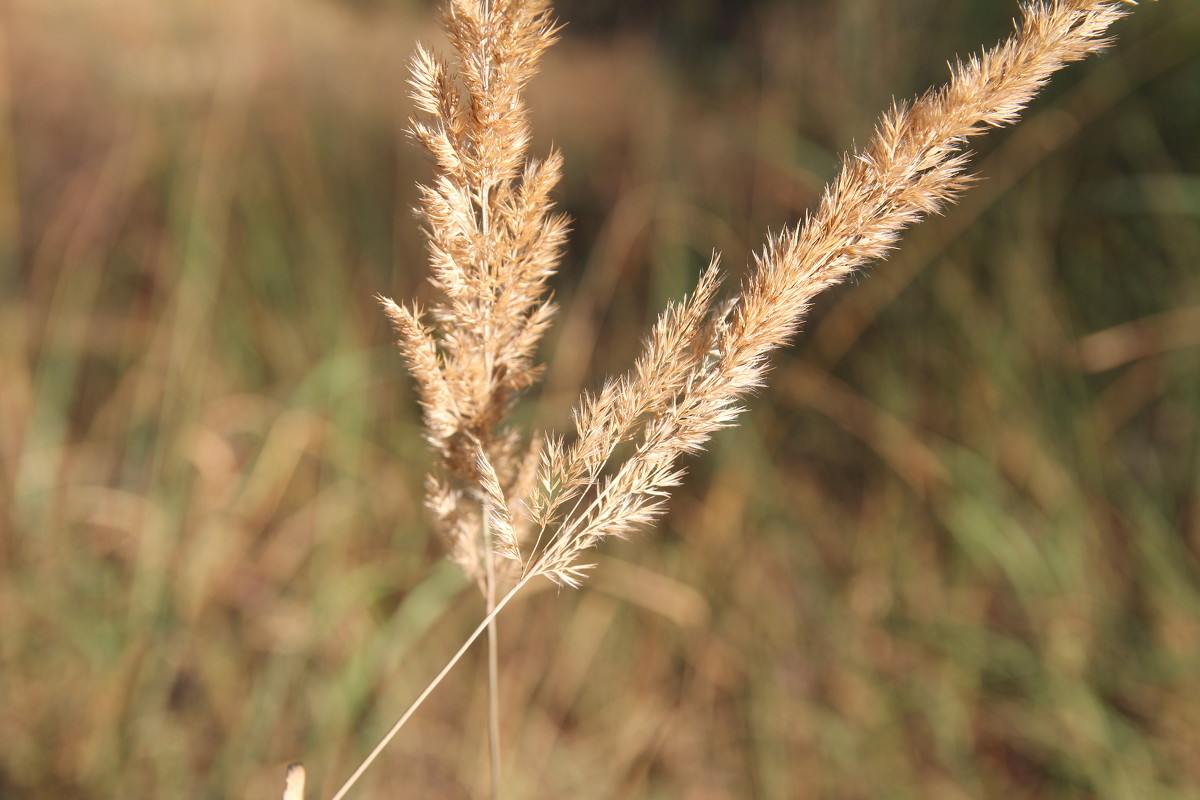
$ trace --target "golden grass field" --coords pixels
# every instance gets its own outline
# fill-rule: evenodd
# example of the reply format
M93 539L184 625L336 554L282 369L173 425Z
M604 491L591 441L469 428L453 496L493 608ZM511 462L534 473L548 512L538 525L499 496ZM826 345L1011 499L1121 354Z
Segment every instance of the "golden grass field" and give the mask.
M595 573L579 592L534 583L499 620L506 798L1191 798L1200 794L1200 104L1200 8L1184 0L1159 0L1117 24L1113 48L1061 72L1019 125L981 139L973 169L984 179L956 206L912 230L889 261L825 296L741 422L696 458L657 530L603 547ZM287 762L305 762L311 797L328 797L481 618L483 602L428 531L421 485L430 464L413 389L374 294L429 299L423 238L411 210L432 167L408 138L407 61L417 39L442 48L431 5L410 0L8 0L0 19L0 797L279 797ZM946 62L1006 35L1016 3L931 0L778 0L758 3L562 4L567 27L529 90L536 156L558 145L567 165L554 201L573 218L571 244L554 287L562 309L543 349L547 379L516 413L561 430L580 391L628 367L659 309L688 290L714 248L736 276L764 237L813 209L842 152L867 139L880 109L946 78ZM482 648L455 671L366 775L353 797L484 798L488 793L486 664Z

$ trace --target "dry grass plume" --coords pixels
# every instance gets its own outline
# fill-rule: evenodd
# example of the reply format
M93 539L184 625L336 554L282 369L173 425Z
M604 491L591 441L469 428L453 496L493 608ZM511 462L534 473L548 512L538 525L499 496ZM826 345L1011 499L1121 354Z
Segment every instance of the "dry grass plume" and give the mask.
M563 165L557 152L539 161L526 157L529 132L522 92L556 33L546 0L451 0L442 18L456 57L452 66L422 48L413 57L413 96L423 116L410 129L437 164L435 180L421 188L421 213L429 239L431 279L442 298L429 312L383 300L420 393L428 441L441 463L427 485L427 506L462 570L490 594L496 584L493 554L509 565L510 587L469 640L345 786L339 798L509 600L536 576L575 588L587 574L586 552L610 536L624 537L655 522L684 473L681 457L702 450L715 431L736 423L742 398L765 383L771 353L797 334L816 295L887 255L907 227L951 203L970 185L968 142L989 129L1011 125L1056 70L1108 46L1107 30L1128 11L1125 4L1108 0L1062 0L1026 3L1013 33L997 46L953 65L947 84L884 112L868 145L847 155L814 214L768 238L739 292L722 300L719 259L715 256L691 293L662 312L633 368L579 399L573 436L529 436L506 426L516 397L539 379L535 353L555 310L545 286L558 264L568 225L549 200Z

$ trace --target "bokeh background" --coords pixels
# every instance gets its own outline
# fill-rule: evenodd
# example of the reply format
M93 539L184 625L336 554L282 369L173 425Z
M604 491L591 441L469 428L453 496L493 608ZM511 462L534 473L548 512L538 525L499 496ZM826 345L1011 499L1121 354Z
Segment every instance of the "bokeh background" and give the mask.
M893 259L825 298L742 422L696 459L660 530L604 549L594 579L580 591L534 590L505 612L499 633L506 798L1197 798L1200 788L1200 9L1193 1L1161 0L1117 25L1114 49L1060 74L1021 126L982 140L976 165L984 179L955 209L912 230ZM0 797L278 798L286 762L304 760L313 797L328 797L480 618L482 603L429 537L419 501L427 462L411 387L373 294L429 297L413 187L431 168L406 138L405 61L418 39L441 45L431 4L411 0L7 0L0 16ZM518 412L531 425L561 428L579 391L628 366L656 311L687 288L712 249L722 250L734 282L763 237L812 209L841 152L867 138L879 108L943 79L947 62L1007 33L1016 4L1007 0L571 1L559 6L567 27L531 90L536 155L561 146L568 172L556 198L576 229L556 287L564 310L546 345L547 381ZM484 798L487 785L483 651L470 655L366 776L356 797Z

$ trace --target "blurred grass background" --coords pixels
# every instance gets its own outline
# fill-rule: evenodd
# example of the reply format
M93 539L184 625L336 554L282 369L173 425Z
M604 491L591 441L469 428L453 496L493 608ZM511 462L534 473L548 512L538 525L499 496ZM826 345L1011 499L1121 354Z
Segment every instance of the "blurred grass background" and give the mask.
M957 207L911 232L894 259L825 299L739 427L698 458L662 529L605 551L594 580L580 592L532 592L501 618L502 722L508 798L1186 798L1200 796L1200 17L1195 3L1162 0L1117 25L1115 49L1061 73L1021 126L983 141L977 165L985 180ZM419 502L427 458L403 365L372 295L427 296L413 185L431 169L406 139L405 60L417 39L438 42L431 5L410 0L8 0L0 49L0 797L279 797L286 762L303 759L320 797L329 796L480 617L482 603L427 536ZM944 78L946 61L1006 34L1015 3L926 0L572 3L559 6L568 27L531 91L537 155L560 145L568 172L557 198L577 231L557 286L564 312L547 346L548 382L520 414L560 429L578 391L627 366L662 303L685 291L713 247L736 276L764 235L812 208L841 151L867 138L878 109ZM482 651L445 684L370 772L356 797L480 798L487 792Z

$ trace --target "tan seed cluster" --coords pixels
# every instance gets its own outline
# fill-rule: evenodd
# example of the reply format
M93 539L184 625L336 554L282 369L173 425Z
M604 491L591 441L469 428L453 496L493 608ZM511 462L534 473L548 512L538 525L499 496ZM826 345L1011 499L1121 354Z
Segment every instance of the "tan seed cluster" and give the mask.
M632 369L582 397L574 413L575 435L524 438L504 425L516 397L539 378L534 353L554 311L545 286L558 263L568 226L553 212L549 196L561 173L562 159L556 152L540 163L525 157L529 133L521 92L556 33L546 0L451 0L443 21L457 57L453 68L421 48L413 59L413 96L424 118L411 124L413 135L436 160L437 177L421 189L421 210L430 242L432 280L444 299L429 312L435 327L427 328L420 311L383 300L420 391L429 442L441 459L441 469L428 482L427 504L462 568L483 585L488 546L527 578L541 574L563 585L578 586L588 566L580 557L604 538L628 534L655 521L684 472L680 456L701 450L715 431L736 422L740 399L764 383L771 352L797 333L815 296L889 253L905 228L950 203L969 185L967 144L973 136L1012 123L1056 70L1106 46L1105 32L1127 9L1115 0L1061 0L1026 3L1014 33L996 47L953 66L947 84L885 113L865 149L849 154L816 211L798 225L768 238L739 294L721 301L719 263L715 257L690 295L664 310Z

